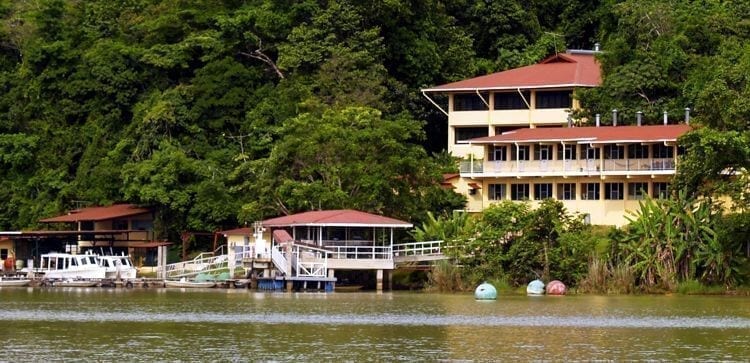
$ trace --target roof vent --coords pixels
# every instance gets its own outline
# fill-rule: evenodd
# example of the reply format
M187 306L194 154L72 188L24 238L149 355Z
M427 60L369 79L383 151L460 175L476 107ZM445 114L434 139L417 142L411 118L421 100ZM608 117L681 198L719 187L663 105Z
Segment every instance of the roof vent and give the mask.
M599 44L598 42L594 44L594 50L595 52L599 52L600 50L600 42Z
M643 113L642 111L638 111L636 112L637 126L641 126L642 124L642 119Z
M595 121L596 119L595 123L596 127L599 127L600 125L600 114L596 114L595 117Z
M617 126L618 116L618 111L617 109L613 109L612 111L613 121L612 125L615 126Z
M573 123L572 119L570 115L568 115L567 118L567 123L568 127L572 127Z
M685 110L685 124L689 125L690 121L690 113L691 109L686 107L684 110Z
M663 113L663 124L666 125L668 124L668 112L665 110Z

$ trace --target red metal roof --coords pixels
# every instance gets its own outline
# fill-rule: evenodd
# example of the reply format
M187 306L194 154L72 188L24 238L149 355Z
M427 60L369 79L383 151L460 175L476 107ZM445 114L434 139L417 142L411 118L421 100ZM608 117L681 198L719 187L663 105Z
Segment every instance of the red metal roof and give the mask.
M273 231L272 236L273 234L273 238L276 243L282 243L293 242L294 240L292 236L285 230L281 229L278 229Z
M504 71L446 84L423 90L424 91L462 91L516 89L571 87L595 87L601 85L601 73L600 68L593 54L570 54L558 53L536 64Z
M242 227L244 228L240 228L229 230L217 232L225 236L232 235L253 235L254 233L254 229L249 227Z
M46 223L73 222L86 221L99 221L119 218L149 213L151 212L149 209L141 208L131 204L115 204L115 205L104 207L91 207L75 210L71 210L68 214L40 220L39 222Z
M381 227L410 228L413 224L406 222L391 218L368 213L354 210L328 210L324 211L312 211L269 219L262 222L264 226L271 227L302 226L348 226L371 227Z
M538 128L530 128L518 129L498 135L469 140L469 144L522 143L551 142L567 141L585 143L653 142L675 141L681 136L691 130L691 126L683 124L673 125L631 126L572 127Z

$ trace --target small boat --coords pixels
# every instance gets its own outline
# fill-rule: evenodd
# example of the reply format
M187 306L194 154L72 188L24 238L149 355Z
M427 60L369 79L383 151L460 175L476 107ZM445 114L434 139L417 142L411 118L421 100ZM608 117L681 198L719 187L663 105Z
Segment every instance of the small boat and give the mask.
M115 255L99 255L97 257L98 265L106 269L105 273L105 277L109 279L116 279L131 280L136 278L137 270L133 265L129 256L123 255L119 256Z
M70 279L63 279L65 280L53 281L51 286L60 287L93 287L100 283L100 281L92 280Z
M217 284L213 281L191 281L184 278L178 280L164 280L165 287L170 288L213 288Z
M0 287L20 287L25 286L29 284L31 280L27 279L10 278L6 278L0 277Z
M360 291L365 287L362 285L336 285L335 287L335 291L338 292L356 292Z
M544 293L545 284L540 280L537 279L532 281L527 285L527 295L543 295Z
M66 253L50 253L41 255L41 263L40 267L33 270L33 274L43 274L45 279L54 280L63 279L104 279L106 275L106 269L98 264L96 255L88 254L75 255Z

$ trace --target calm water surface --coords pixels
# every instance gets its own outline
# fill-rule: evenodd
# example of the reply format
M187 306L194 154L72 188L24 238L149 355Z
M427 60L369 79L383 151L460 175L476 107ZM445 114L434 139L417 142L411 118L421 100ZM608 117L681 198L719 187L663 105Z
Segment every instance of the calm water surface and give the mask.
M680 359L745 361L750 359L750 298L722 296L577 296L553 297L501 296L497 302L476 302L471 295L453 295L400 292L388 293L262 293L245 290L113 289L90 288L0 288L3 321L0 336L3 343L1 361L97 360L130 361L336 361L532 360L559 359L675 360Z

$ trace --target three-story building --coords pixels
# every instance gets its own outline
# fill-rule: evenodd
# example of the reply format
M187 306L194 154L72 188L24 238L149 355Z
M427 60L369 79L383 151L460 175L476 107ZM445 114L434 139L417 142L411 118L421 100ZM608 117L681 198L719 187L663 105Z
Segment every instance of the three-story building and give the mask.
M448 95L448 110L442 110L448 117L448 151L460 158L459 175L449 179L455 190L467 196L469 212L479 212L493 203L504 200L526 200L532 203L549 198L561 200L568 210L583 214L588 221L595 224L623 225L627 211L637 209L639 200L648 195L659 198L666 195L671 177L675 172L679 150L676 140L691 128L686 125L667 125L645 126L617 126L613 116L609 126L594 125L573 128L569 114L580 106L572 93L578 88L597 87L601 82L600 68L595 59L596 51L569 51L548 58L537 64L447 84L423 90L424 96L440 92Z

